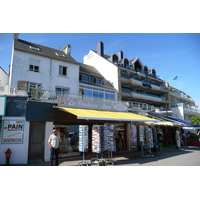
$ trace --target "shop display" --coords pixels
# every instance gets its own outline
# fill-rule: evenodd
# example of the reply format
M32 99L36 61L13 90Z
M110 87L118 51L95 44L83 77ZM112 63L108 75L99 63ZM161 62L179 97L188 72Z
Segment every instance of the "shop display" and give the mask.
M88 126L86 125L80 125L79 128L79 151L82 152L86 152L84 151L88 149Z
M153 138L152 129L147 127L145 127L145 147L148 148L153 148Z
M104 134L103 150L113 151L115 150L114 139L114 128L113 124L105 124L104 127L104 132L103 136Z
M144 127L140 125L139 128L139 140L142 144L143 146L144 144Z
M95 153L100 153L101 151L101 129L100 125L93 125L92 132L92 152Z
M137 129L135 125L130 125L130 145L131 149L133 149L137 150Z

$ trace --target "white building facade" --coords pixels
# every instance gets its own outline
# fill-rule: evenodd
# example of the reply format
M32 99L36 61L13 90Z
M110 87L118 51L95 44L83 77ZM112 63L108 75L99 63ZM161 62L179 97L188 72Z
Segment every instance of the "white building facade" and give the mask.
M102 74L108 80L112 83L114 87L118 92L118 100L125 101L129 102L129 111L142 115L146 115L147 111L154 111L158 112L178 118L189 122L192 116L198 115L200 114L200 110L195 104L194 100L190 96L179 90L171 87L168 83L158 77L155 69L150 69L145 65L142 64L141 60L137 57L130 60L124 56L122 51L118 51L118 52L111 55L104 55L104 45L101 41L97 45L97 51L91 50L84 57L84 64L94 65Z
M112 101L117 101L117 92L109 82L93 67L78 62L71 57L71 46L67 45L61 50L54 49L30 42L19 39L18 34L14 34L12 52L9 72L7 75L0 67L0 83L1 89L0 91L1 101L6 101L0 117L0 164L6 164L5 152L8 148L12 150L10 164L25 164L32 160L40 160L49 161L50 155L49 147L47 143L49 137L52 131L54 125L54 108L57 104L60 96L70 99L71 102L77 102L76 99L87 99L83 102L87 105L87 100L101 100L106 99ZM60 117L58 120L62 120L61 124L66 120ZM66 126L64 125L56 125L62 128Z

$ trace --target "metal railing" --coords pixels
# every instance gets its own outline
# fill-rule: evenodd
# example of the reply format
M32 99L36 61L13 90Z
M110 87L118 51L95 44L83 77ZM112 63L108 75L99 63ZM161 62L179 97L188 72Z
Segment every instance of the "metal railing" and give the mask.
M64 92L51 91L47 90L36 90L34 91L28 92L28 97L29 95L30 99L50 100L58 100L58 98L63 97L68 98L81 99L85 99L89 100L105 102L120 103L125 103L127 102L111 99L102 98L91 96L79 94L76 94Z

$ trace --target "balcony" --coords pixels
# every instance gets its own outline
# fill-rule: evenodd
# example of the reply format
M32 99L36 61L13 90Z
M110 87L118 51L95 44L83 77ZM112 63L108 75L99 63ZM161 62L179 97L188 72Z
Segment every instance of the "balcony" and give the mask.
M183 109L186 115L187 114L192 114L195 115L193 114L199 115L200 113L200 108L193 106L184 106Z
M174 96L181 99L186 100L190 102L193 102L194 104L194 100L186 95L187 94L176 92L178 91L170 91L170 95Z
M38 90L31 90L33 91L28 93L29 100L39 101L43 102L56 103L58 102L58 98L63 97L68 98L81 99L85 99L89 100L105 102L118 103L124 103L124 101L121 101L110 99L101 98L90 96L79 94L75 94L64 92L60 92L45 90L40 89ZM17 92L16 95L18 95Z
M140 99L150 100L151 101L162 102L162 97L161 97L157 95L150 94L136 91L132 91L131 93L133 98Z

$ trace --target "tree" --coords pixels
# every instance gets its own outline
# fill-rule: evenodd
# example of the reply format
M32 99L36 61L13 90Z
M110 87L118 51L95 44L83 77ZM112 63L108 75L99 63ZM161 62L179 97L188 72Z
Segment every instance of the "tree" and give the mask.
M193 125L200 125L200 115L199 115L192 117L190 120L190 124Z

